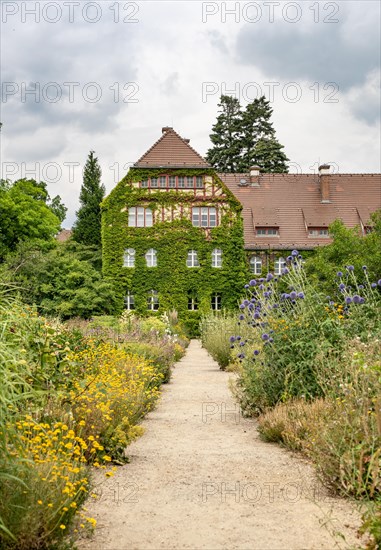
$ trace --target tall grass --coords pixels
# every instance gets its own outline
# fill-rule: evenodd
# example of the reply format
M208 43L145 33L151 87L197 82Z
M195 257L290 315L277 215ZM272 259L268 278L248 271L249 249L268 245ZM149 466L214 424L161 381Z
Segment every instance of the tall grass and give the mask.
M225 370L229 363L233 360L232 351L233 348L230 339L231 334L236 330L237 321L235 313L223 311L205 315L201 318L200 327L201 339L202 345L219 365L222 370Z

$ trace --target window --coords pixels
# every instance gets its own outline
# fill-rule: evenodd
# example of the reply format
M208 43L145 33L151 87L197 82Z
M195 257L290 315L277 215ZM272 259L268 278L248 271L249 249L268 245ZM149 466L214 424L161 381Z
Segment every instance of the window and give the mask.
M125 307L127 310L131 310L135 309L135 305L134 296L130 291L127 291L127 295L125 297L124 304L125 302Z
M279 231L278 228L272 227L274 228L266 227L257 227L256 230L256 235L259 236L277 236L279 235Z
M329 237L329 235L328 228L314 228L310 227L308 232L310 237L320 237L325 238Z
M191 251L188 251L187 259L186 263L187 267L193 268L194 267L199 267L200 265L198 259L198 255L197 251L193 250L189 250Z
M189 176L186 179L186 187L189 188L193 188L194 186L194 178Z
M176 177L174 176L170 176L169 179L169 187L172 188L176 188Z
M128 223L129 227L151 227L153 224L152 210L150 208L138 207L130 207L129 210L129 214Z
M217 213L215 207L196 207L192 209L192 222L193 226L198 227L216 227L217 223Z
M165 176L160 176L160 187L162 188L166 188L167 184L167 177Z
M178 187L180 188L184 188L185 186L185 177L179 176L178 179Z
M275 260L274 267L274 271L275 275L279 275L282 273L282 269L286 267L286 261L284 258L280 257Z
M262 271L262 260L260 257L256 256L252 256L250 259L250 269L252 273L256 275L260 275Z
M158 178L151 178L151 188L157 188L158 186Z
M199 188L203 188L203 180L202 176L196 176L196 187Z
M148 309L153 311L159 309L159 305L158 292L154 290L151 290L148 295L147 305Z
M131 248L127 248L129 249L125 249L124 254L124 258L123 265L124 267L128 267L130 268L135 267L135 250Z
M147 267L156 267L157 265L157 250L150 248L145 255Z
M143 188L147 188L148 186L148 182L149 181L145 180L141 182L141 187Z
M211 307L213 311L221 310L221 306L222 298L220 293L214 293L211 298Z
M191 291L188 294L188 310L194 311L198 310L198 298L196 293Z
M218 268L222 267L222 250L220 249L214 249L212 252L212 267Z

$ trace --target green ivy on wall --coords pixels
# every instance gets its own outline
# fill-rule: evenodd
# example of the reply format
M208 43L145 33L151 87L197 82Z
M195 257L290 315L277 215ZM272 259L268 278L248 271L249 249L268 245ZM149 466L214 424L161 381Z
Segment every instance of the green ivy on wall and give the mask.
M178 310L179 316L194 334L201 314L211 311L211 294L220 293L222 308L235 309L242 294L243 287L249 275L244 249L242 210L241 204L224 185L213 170L197 169L181 169L161 170L132 168L102 203L102 242L104 275L112 281L118 296L118 308L116 313L120 313L124 306L124 298L129 290L134 295L136 313L143 315L155 313L147 309L148 293L155 289L159 295L159 313L173 309ZM171 190L150 190L134 187L133 183L169 173L178 176L211 176L213 183L223 189L224 197L216 196L198 200L193 193ZM159 207L177 207L178 219L156 223L151 227L128 227L128 209L133 206L149 206L153 211ZM192 226L189 214L191 206L213 205L218 207L219 202L221 215L218 227L212 228L207 239L205 229ZM124 251L127 247L135 250L135 264L133 268L123 267ZM189 250L197 250L200 267L188 268L186 262ZM215 247L223 251L221 268L212 268L212 251ZM151 248L157 251L157 267L147 267L145 254ZM198 311L188 311L188 297L190 293L198 296ZM181 218L179 209L181 204L185 211Z

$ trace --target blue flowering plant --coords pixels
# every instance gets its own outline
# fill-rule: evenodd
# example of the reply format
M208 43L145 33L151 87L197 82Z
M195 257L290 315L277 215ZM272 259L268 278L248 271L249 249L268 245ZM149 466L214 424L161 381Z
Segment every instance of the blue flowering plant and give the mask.
M251 280L245 285L246 295L241 304L236 333L230 337L230 343L242 367L237 389L243 408L252 413L260 413L268 407L291 398L303 397L307 399L324 396L325 389L320 374L323 365L334 361L342 353L348 339L360 335L364 340L380 328L380 299L381 281L375 282L369 280L365 265L360 285L352 265L338 273L337 291L333 297L328 296L309 280L304 269L303 259L297 250L293 250L279 276L268 272L266 277Z

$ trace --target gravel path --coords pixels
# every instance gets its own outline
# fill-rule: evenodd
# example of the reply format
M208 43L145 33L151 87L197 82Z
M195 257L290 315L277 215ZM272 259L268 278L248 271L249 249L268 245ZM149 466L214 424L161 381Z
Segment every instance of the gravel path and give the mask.
M209 550L320 549L346 548L359 544L356 533L360 517L348 501L329 498L314 476L310 465L275 445L262 442L257 435L255 420L242 418L228 388L229 374L221 371L197 341L192 341L185 356L175 367L171 383L165 387L157 409L149 414L143 425L147 432L127 449L132 462L119 468L115 476L109 479L97 477L99 500L88 500L88 514L96 518L98 523L94 538L79 541L79 550L205 549ZM334 536L333 531L346 537Z

